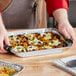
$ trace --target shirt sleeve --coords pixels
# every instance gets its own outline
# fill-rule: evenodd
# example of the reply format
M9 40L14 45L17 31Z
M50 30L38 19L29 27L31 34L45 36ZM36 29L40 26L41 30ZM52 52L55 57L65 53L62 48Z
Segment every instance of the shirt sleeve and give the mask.
M1 14L1 10L0 8L0 12Z
M68 12L69 4L70 6L69 0L45 0L46 2L47 9L48 13L48 16L52 16L52 13L56 10L62 8L66 9Z

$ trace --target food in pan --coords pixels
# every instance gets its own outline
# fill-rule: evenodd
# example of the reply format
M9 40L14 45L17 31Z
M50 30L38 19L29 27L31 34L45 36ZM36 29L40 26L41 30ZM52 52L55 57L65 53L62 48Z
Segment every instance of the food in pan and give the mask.
M0 64L0 76L10 76L16 73L18 71L14 70L16 69L10 68L7 66L1 66Z
M51 32L44 32L40 33L31 33L25 34L27 33L15 35L9 36L9 41L12 47L12 49L16 50L15 51L20 53L21 52L27 52L41 50L55 48L59 48L67 46L67 42L59 35L55 33Z

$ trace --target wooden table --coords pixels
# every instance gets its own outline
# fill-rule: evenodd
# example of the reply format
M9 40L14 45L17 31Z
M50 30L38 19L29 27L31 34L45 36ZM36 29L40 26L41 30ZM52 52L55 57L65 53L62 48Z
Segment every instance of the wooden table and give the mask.
M57 59L66 57L74 55L76 55L76 45L75 47L76 43L72 48L64 49L62 53L53 54L40 56L31 57L21 58L17 57L13 55L7 54L0 54L0 60L4 60L12 62L14 62L24 65L25 68L24 69L18 76L72 76L72 75L56 67L52 64L52 60L53 61ZM75 31L76 33L76 28Z

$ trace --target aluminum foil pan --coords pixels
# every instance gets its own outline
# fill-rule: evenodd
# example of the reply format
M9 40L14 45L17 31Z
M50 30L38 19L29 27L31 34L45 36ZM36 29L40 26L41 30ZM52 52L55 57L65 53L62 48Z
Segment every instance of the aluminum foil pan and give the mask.
M7 67L15 69L17 72L14 74L10 76L15 76L23 70L24 66L19 64L14 63L1 60L0 61L0 65L3 66L7 66Z
M16 35L26 33L26 34L31 33L37 33L35 32L40 33L47 32L51 32L55 33L59 35L64 39L65 39L67 43L69 45L67 47L59 48L50 49L42 50L35 51L29 52L25 52L19 53L13 50L13 49L10 51L16 55L16 56L23 57L33 56L40 55L45 55L54 53L58 53L62 52L63 49L66 48L70 47L72 44L72 40L71 39L67 39L63 38L65 37L63 36L59 33L57 29L53 28L46 28L42 29L36 29L28 30L20 31L8 32L8 34L9 36L14 35Z

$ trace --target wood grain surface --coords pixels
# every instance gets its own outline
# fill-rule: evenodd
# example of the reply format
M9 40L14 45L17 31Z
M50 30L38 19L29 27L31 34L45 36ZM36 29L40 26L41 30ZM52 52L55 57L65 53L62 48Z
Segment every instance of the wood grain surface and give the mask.
M32 57L20 58L14 55L8 54L0 54L0 60L4 60L12 62L14 62L24 65L24 67L25 67L23 71L16 76L74 76L69 73L65 72L65 71L54 66L52 63L54 60L66 57L76 55L76 44L75 42L71 48L64 49L62 52L62 53L51 54L47 55L37 56ZM76 33L76 28L75 31Z

